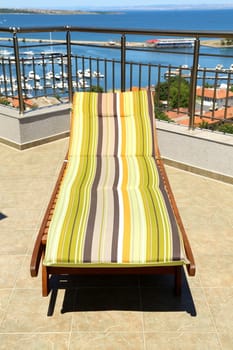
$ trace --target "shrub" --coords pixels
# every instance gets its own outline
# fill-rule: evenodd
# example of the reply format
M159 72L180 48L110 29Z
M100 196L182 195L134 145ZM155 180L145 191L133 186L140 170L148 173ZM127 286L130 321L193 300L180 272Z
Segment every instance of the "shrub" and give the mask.
M233 125L231 124L222 124L224 125L220 125L218 128L218 131L222 131L220 132L226 133L233 134Z
M0 104L5 105L10 105L10 102L8 101L9 100L4 97L0 97Z

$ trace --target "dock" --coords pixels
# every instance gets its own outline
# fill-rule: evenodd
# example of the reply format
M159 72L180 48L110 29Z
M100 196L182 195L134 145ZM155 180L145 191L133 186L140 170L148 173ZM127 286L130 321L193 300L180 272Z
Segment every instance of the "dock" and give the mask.
M118 41L90 41L76 40L72 40L72 43L82 45L99 46L116 47L120 47L122 42ZM43 39L23 38L18 38L19 43L20 42L27 43L25 42L32 43L49 44L47 45L56 44L65 44L65 38L64 40L58 39L53 39L52 42L49 38L47 39ZM132 47L136 47L138 48L143 47L152 48L150 47L152 46L145 42L126 42L126 46ZM9 42L14 40L13 39L4 37L0 37L0 41L5 41Z

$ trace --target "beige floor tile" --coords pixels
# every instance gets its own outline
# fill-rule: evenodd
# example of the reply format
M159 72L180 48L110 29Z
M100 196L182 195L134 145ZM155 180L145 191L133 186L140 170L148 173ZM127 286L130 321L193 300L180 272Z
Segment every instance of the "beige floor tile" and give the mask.
M8 307L7 314L2 323L0 329L0 333L29 333L58 332L70 332L71 328L71 314L61 314L59 305L61 305L63 300L64 291L59 291L56 303L55 311L53 317L48 317L47 315L49 304L49 298L43 298L41 295L41 289L15 289Z
M196 260L198 267L198 271L199 277L204 288L205 287L227 287L225 288L233 287L233 255L221 255L219 256L209 255L207 251L206 255L196 254Z
M30 269L31 255L25 255L25 257L18 274L16 279L15 286L16 288L20 288L25 289L23 288L29 289L34 288L38 289L39 287L40 291L42 286L41 278L42 280L41 270L41 266L37 277L31 277L30 273ZM42 295L42 291L40 294Z
M108 331L119 332L126 330L130 332L134 331L141 332L143 328L142 323L142 315L140 312L109 310L104 311L89 311L81 312L73 314L73 331L86 332L90 331L99 332L110 332Z
M192 249L198 253L200 255L204 255L208 252L208 255L216 256L227 255L232 255L233 249L233 232L232 228L227 228L221 231L221 236L214 226L213 227L212 231L209 227L209 229L202 232L196 232L191 236L194 237L198 235L198 240L193 239L192 242ZM208 246L208 251L207 249Z
M88 332L84 333L81 332L77 333L72 333L71 337L70 350L101 350L99 349L108 350L144 350L143 334L139 333L133 333L127 332L123 333L117 332L108 332L102 333L104 332L92 333Z
M231 332L233 335L233 288L205 288L205 292L206 298L208 303L218 332L227 333Z
M211 350L219 350L221 349L217 335L214 333L204 333L192 332L188 333L184 332L168 332L160 333L156 332L154 333L145 333L145 342L147 350Z
M108 331L120 332L125 331L142 332L143 328L142 318L142 314L140 310L140 303L138 291L133 288L111 288L85 288L77 289L74 295L71 290L68 294L68 303L72 300L71 310L76 311L73 315L72 331L78 331L110 332ZM64 305L64 311L68 307Z
M192 305L192 301L190 297L184 295L180 300L176 297L166 297L166 293L161 294L161 298L154 298L154 305L148 305L143 314L145 332L164 332L168 331L177 332L210 332L214 332L215 328L209 308L208 304L203 297L203 290L199 288L196 289L192 289L192 294L194 305ZM143 297L146 301L148 292ZM189 311L196 311L193 314Z
M22 203L19 207L15 206L10 208L8 207L2 207L2 211L6 217L2 220L1 221L0 226L1 224L1 228L5 233L8 229L10 234L15 236L15 231L18 230L23 230L27 231L29 230L33 230L38 227L42 219L42 207L46 205L48 203L44 201L43 200L43 205L37 206L33 208L32 207L28 208L27 206Z
M69 350L69 334L61 333L26 334L17 334L1 334L0 350L40 350L54 350L52 349L61 350Z
M0 168L1 197L0 222L1 235L0 258L0 349L46 349L72 349L149 350L206 349L233 350L233 336L232 300L233 276L232 236L233 222L232 200L233 196L233 186L225 184L173 168L167 167L169 177L194 253L198 272L194 278L188 278L188 286L184 283L183 294L180 300L172 295L172 283L158 281L157 277L147 277L140 280L140 285L138 278L127 279L81 278L71 282L69 290L59 289L52 316L48 318L47 313L53 305L51 295L47 298L41 297L41 270L37 278L31 278L29 271L31 255L36 235L67 149L69 138L23 151L18 151L0 144L0 162L5 165ZM196 316L190 316L191 311L196 311Z
M0 251L0 255L25 255L27 252L29 248L29 244L31 244L31 238L33 230L25 230L27 229L22 230L15 228L9 228L8 226L8 231L6 227L1 229L1 240Z
M221 349L224 350L232 350L233 348L233 330L231 330L231 331L227 333L228 332L223 332L218 335L220 340L221 345Z
M24 260L24 256L22 255L0 255L0 264L1 268L0 279L0 288L13 288L15 284L16 279L21 267Z
M10 300L10 298L12 293L12 289L0 289L0 325L6 315L6 314ZM0 338L1 340L1 336L0 334Z

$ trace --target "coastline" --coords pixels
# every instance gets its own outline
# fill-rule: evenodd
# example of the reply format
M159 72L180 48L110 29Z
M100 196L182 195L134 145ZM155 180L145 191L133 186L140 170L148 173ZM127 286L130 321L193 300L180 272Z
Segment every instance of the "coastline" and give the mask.
M86 15L111 14L121 14L124 12L120 11L96 11L76 10L69 10L49 9L42 9L26 8L22 9L14 8L0 8L0 14L4 14L25 15L35 14L40 15Z
M233 48L233 45L222 45L221 40L201 40L200 44L203 46L211 47L216 48L225 48L223 49L229 48ZM114 42L114 44L110 42L106 41L74 41L78 44L90 45L105 46L116 47L120 46L120 42ZM51 43L50 39L42 39L22 38L18 38L19 41L28 42L30 42ZM145 42L128 42L127 41L126 46L133 47L151 47ZM63 40L53 39L53 43L62 43L65 41ZM9 41L9 38L4 37L0 37L0 41Z
M204 46L218 48L232 48L233 46L233 45L224 45L222 44L222 40L220 39L216 40L203 40L201 41L201 45Z

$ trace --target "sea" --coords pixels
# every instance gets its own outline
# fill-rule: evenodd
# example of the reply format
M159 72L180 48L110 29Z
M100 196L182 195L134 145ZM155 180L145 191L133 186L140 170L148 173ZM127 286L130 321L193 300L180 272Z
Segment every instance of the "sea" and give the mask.
M29 27L62 27L69 26L74 27L111 28L116 29L149 30L155 32L154 36L127 35L126 41L133 42L144 42L149 39L159 37L156 32L163 30L180 31L186 30L194 32L199 31L214 31L233 32L232 20L233 16L233 7L230 9L190 9L182 10L178 9L142 11L120 11L113 13L55 15L39 14L0 14L0 37L6 36L6 33L1 32L1 28L18 27L28 28ZM189 48L182 49L183 55L179 51L174 55L168 54L166 48L162 52L150 51L145 53L141 52L127 51L127 55L126 59L131 62L141 62L166 65L172 64L176 66L184 65L188 66L192 66L193 62L193 57ZM233 48L217 48L201 46L199 64L201 67L210 68L214 68L221 63L224 68L229 68L233 63ZM120 35L116 34L78 32L71 32L72 40L99 41L120 41ZM29 37L54 40L59 39L65 39L65 32L45 33L24 33L25 37ZM78 47L78 54L93 57L99 57L103 56L103 50L97 47ZM104 55L106 59L116 59L120 57L120 50L108 49ZM0 45L4 44L0 41Z

